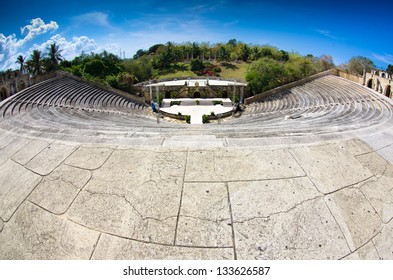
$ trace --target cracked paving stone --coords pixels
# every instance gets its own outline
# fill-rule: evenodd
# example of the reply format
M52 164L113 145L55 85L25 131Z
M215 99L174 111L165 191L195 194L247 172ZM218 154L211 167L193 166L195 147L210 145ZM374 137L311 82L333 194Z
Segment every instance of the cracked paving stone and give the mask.
M377 179L373 178L371 179L361 186L360 189L366 197L370 203L377 212L380 217L384 223L388 223L389 221L393 219L393 179L383 176Z
M234 260L233 248L197 248L174 246L169 246L145 243L134 241L105 234L102 234L92 259L137 260L213 260Z
M88 229L56 216L36 206L29 202L25 202L18 210L13 217L7 224L0 236L0 259L84 259L89 259L98 238L99 233Z
M58 214L63 214L69 207L81 189L89 180L91 178L90 171L85 170L65 165L61 165L49 175L45 177L41 183L37 186L29 197L29 200L35 203L53 213Z
M296 148L291 149L291 152L305 171L307 175L315 184L318 190L326 194L338 190L342 188L359 182L365 180L373 175L368 169L363 167L356 159L355 156L338 144L329 144L327 145Z
M227 189L224 183L185 183L184 186L182 202L177 231L177 236L176 245L198 246L205 247L224 247L233 246L231 222L228 202Z
M377 251L373 243L374 242L368 242L368 243L353 253L352 253L344 258L342 259L347 260L378 260L379 258L378 252Z
M390 223L386 224L380 233L373 238L373 242L378 253L381 259L392 260L393 260L393 219Z
M50 145L42 151L30 161L27 163L26 167L35 172L41 175L47 175L51 172L67 158L76 148L76 146L72 146L61 144L55 143Z
M383 175L388 177L393 178L393 164L391 164L383 158L378 154L378 153L375 152L371 153L360 155L356 157L358 161L362 163L362 165L371 171L374 175L378 177L378 176Z
M30 141L28 140L20 137L18 138L11 137L10 139L12 139L10 143L2 148L1 150L0 148L0 165L4 164L7 160L8 160L23 147Z
M106 148L92 147L79 147L71 156L66 159L65 164L85 169L93 170L101 167L103 163L107 160L111 153L112 153L113 149Z
M256 180L284 178L288 178L300 176L304 176L304 173L288 151L283 149L273 150L257 150L222 149L206 150L200 151L191 151L188 158L187 165L186 181L221 181ZM238 167L243 165L247 161L247 171Z
M186 158L186 152L164 152L137 150L115 150L113 153L100 169L94 171L92 178L78 196L68 211L69 218L78 223L105 232L134 239L166 244L173 244L174 239Z
M254 219L240 223L234 222L236 251L238 259L265 259L269 260L280 259L337 259L350 253L348 246L342 233L322 198L318 198L299 205L291 211L270 216L269 218Z
M356 188L347 188L325 197L326 202L342 231L352 251L354 251L361 246L368 242L382 227L382 222L377 214L360 190Z
M0 150L5 148L6 147L10 144L14 142L17 138L16 136L11 135L7 135L3 137L3 134L0 140Z
M341 142L339 146L348 152L355 156L367 153L374 151L373 150L368 144L359 139L353 139L343 142Z
M312 199L320 195L310 180L307 177L298 178L277 180L270 180L246 182L238 182L228 183L232 210L233 219L235 222L242 221L255 217L267 217L274 213L287 211L299 204L307 200Z
M35 140L32 140L27 144L12 157L13 160L21 164L21 165L25 165L26 164L38 154L48 146L51 142L43 140L33 139Z
M37 184L41 181L41 177L28 170L16 163L11 160L6 161L0 168L0 216L2 220L7 221L9 220L15 211L26 198L32 191Z
M374 152L374 153L365 154L357 157L358 160L376 176L364 184L361 188L361 190L367 198L371 204L376 210L384 223L386 223L393 219L393 165L388 162L384 159L378 154Z

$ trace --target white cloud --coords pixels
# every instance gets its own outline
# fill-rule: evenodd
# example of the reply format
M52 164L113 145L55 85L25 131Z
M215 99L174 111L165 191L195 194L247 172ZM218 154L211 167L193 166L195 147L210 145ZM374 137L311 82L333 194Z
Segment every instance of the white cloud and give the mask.
M379 61L383 62L387 64L393 64L393 55L385 53L381 55L382 54L377 54L373 53L372 56Z
M58 29L57 23L53 21L47 24L39 18L31 20L31 24L21 28L21 32L24 37L20 39L17 38L15 34L6 36L0 32L0 70L5 70L10 68L15 69L18 67L15 62L18 55L23 55L28 60L34 49L40 50L42 53L46 53L49 45L55 42L59 46L62 51L62 56L67 59L71 59L83 52L87 53L100 51L103 48L99 48L95 40L87 37L88 36L74 36L70 41L58 34L53 35L49 40L41 44L34 44L30 47L27 46L27 42L32 41L39 36L50 31L54 31Z
M0 56L0 70L4 70L10 68L16 68L15 62L18 55L23 54L23 50L28 42L34 40L38 36L46 33L50 31L54 31L58 29L58 25L55 21L50 21L47 25L41 18L37 18L31 20L29 25L27 25L21 28L21 33L24 37L20 39L17 38L15 34L10 35L6 36L0 32L0 52L3 56Z
M29 22L32 24L24 26L21 30L21 34L26 36L20 41L24 41L24 43L31 40L35 38L39 35L46 33L49 31L53 31L57 30L59 26L56 22L52 21L51 21L47 24L40 18L35 18L37 19L33 19Z

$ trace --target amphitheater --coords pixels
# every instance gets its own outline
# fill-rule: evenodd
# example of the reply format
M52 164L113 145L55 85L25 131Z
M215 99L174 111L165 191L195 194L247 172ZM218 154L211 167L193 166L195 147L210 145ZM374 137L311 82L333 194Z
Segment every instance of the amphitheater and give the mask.
M393 101L387 97L361 85L334 75L324 75L281 91L274 95L246 105L243 111L220 121L201 125L191 125L157 117L147 105L132 101L71 77L61 75L25 89L0 103L0 259L258 259L393 259Z

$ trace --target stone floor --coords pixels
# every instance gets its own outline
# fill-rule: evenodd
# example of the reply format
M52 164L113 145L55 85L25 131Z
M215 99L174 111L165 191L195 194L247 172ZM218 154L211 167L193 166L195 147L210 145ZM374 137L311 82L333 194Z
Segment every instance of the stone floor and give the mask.
M393 259L393 141L381 141L381 136L373 135L307 143L259 145L237 147L228 141L209 136L202 139L164 139L161 145L143 145L91 144L16 135L6 131L0 132L0 259Z

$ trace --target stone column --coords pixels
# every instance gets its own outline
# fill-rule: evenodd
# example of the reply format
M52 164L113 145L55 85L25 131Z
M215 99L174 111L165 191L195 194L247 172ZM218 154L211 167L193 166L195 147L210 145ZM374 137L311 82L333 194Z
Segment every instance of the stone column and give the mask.
M156 97L157 103L158 109L160 105L159 102L159 87L157 86L155 87L156 91Z
M233 88L233 96L232 101L234 102L235 101L236 93L236 80L235 80Z
M242 85L241 88L241 98L240 99L241 103L244 103L244 85Z
M151 80L149 80L149 86L150 100L151 104L153 102L152 91Z

